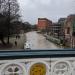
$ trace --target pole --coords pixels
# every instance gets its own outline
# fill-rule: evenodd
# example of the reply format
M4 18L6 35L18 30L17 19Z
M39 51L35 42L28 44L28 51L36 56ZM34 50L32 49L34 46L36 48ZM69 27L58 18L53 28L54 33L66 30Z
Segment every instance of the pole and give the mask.
M11 0L8 0L8 8L9 6L8 13L8 43L9 45L9 41L10 29L10 5L9 1Z
M50 59L50 74L52 75L51 72L52 74L51 70L52 72L51 68L52 70L51 65L51 56Z

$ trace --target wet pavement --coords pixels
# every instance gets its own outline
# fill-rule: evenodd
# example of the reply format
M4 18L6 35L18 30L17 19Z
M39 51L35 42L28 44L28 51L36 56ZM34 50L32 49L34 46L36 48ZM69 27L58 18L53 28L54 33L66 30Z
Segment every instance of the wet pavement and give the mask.
M26 35L27 40L26 38L27 42L29 42L30 46L30 48L34 50L35 49L39 49L37 50L43 49L41 50L48 49L60 49L60 47L53 43L47 40L46 39L43 35L36 32L37 31L31 31L33 32L28 32Z

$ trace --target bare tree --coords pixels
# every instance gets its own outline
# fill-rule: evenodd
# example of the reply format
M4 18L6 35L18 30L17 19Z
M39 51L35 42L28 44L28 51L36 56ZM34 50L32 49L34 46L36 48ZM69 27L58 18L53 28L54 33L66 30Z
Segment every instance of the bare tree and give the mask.
M0 14L3 15L6 20L3 21L4 22L5 21L5 24L3 25L6 29L7 31L8 32L4 34L0 33L4 36L1 38L5 38L3 37L6 36L7 33L8 39L8 44L9 42L9 37L11 32L9 31L12 30L12 26L13 28L12 23L14 20L18 20L19 16L18 12L19 10L19 6L17 0L0 0ZM1 31L1 32L5 32L3 31L5 30ZM2 25L1 23L0 28Z

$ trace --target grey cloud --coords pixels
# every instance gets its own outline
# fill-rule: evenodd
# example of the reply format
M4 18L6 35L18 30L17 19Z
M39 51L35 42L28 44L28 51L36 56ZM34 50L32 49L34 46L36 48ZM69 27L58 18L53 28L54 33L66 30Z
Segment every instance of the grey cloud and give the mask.
M36 23L37 22L37 18L40 17L45 17L53 21L57 21L59 19L57 18L64 17L68 17L66 16L73 13L74 15L75 11L75 0L17 0L19 1L21 14L24 15L22 17L23 21L29 21L31 23Z

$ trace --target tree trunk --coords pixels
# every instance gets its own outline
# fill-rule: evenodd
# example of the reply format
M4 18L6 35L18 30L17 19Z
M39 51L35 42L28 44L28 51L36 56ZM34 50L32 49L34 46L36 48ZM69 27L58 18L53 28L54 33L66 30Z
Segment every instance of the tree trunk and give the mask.
M6 44L4 41L4 36L2 35L0 35L0 39L3 45L7 45Z

